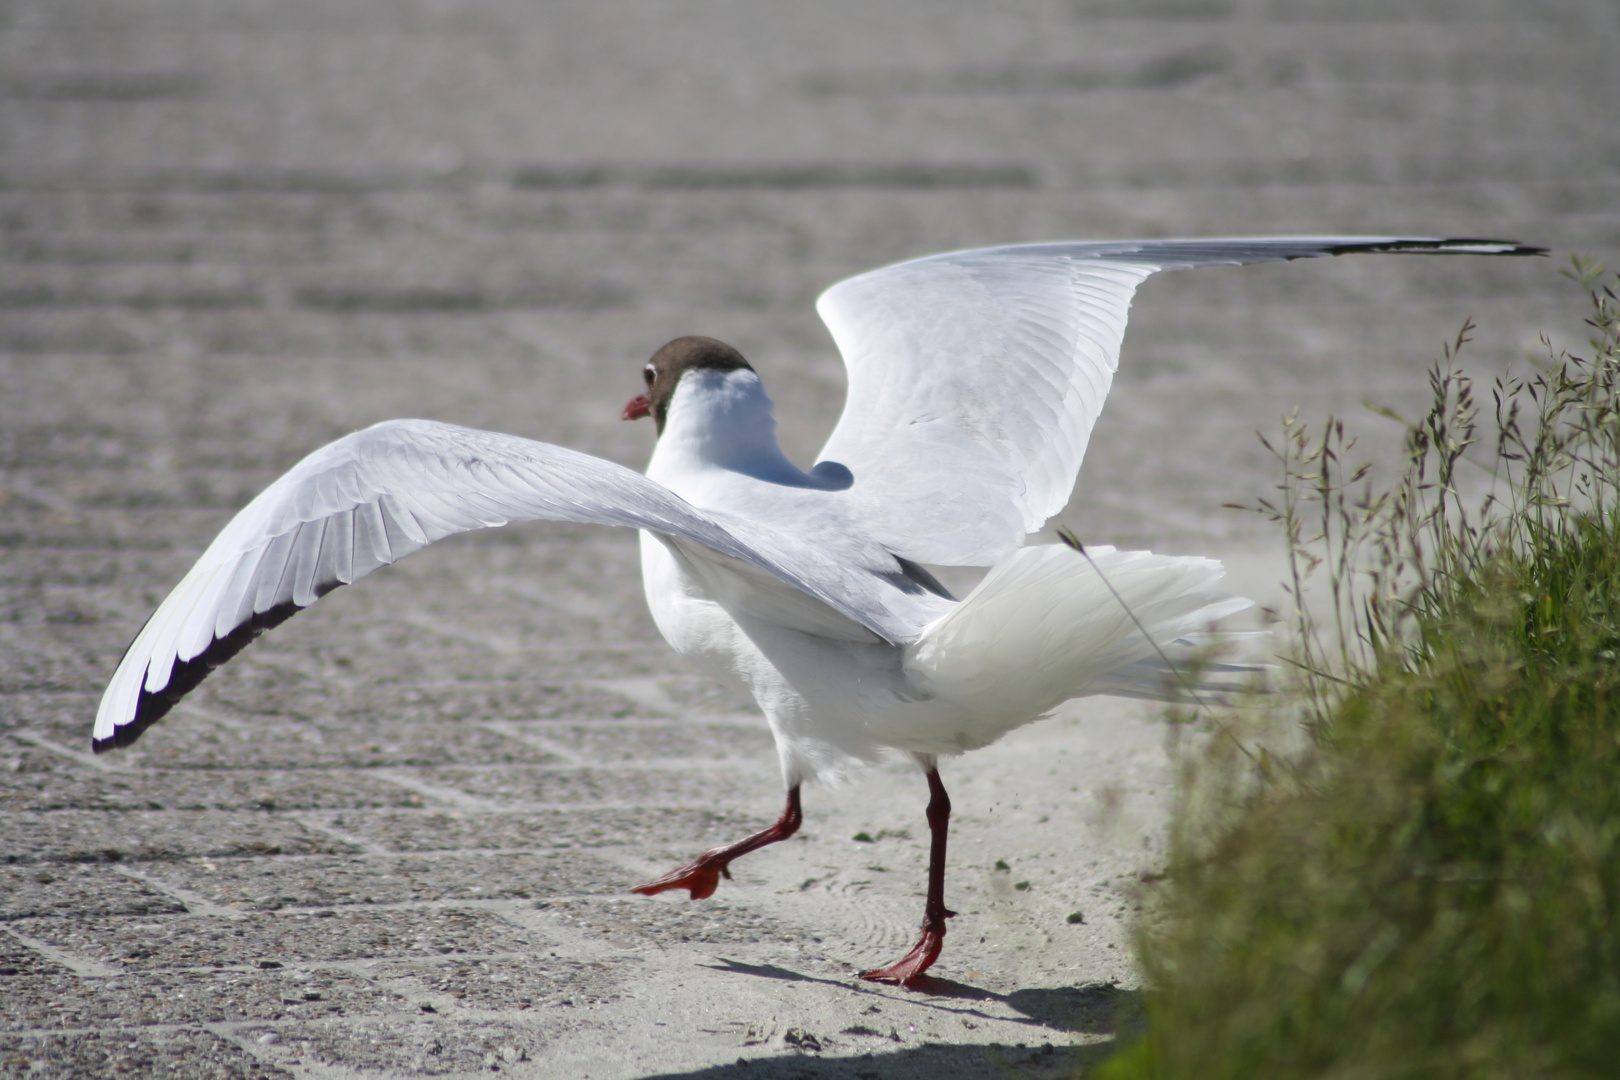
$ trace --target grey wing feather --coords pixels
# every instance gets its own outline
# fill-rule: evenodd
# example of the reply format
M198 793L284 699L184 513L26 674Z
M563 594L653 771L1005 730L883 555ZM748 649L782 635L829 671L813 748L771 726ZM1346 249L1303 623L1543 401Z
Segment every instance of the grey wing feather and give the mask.
M849 377L848 401L820 459L850 468L865 519L873 523L874 538L902 557L924 563L988 565L1015 548L1066 503L1116 368L1131 298L1141 281L1158 270L1277 261L1365 252L1528 255L1545 252L1508 241L1381 237L1291 237L1042 243L967 250L904 262L843 281L823 293L817 305L845 360Z
M422 420L398 420L376 425L317 450L260 494L232 519L137 634L104 693L93 732L96 750L129 743L207 675L259 634L336 589L451 534L526 520L570 521L648 529L681 546L684 552L809 597L829 609L827 620L848 620L851 631L897 642L914 636L932 612L859 569L839 565L798 541L753 523L699 510L645 476L610 462L546 443Z

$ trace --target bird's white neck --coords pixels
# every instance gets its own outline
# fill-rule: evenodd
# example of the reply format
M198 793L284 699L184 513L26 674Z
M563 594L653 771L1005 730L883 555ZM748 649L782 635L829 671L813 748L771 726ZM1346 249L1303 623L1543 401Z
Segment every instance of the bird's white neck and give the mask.
M690 498L685 488L717 471L743 474L771 483L806 486L813 482L784 456L776 441L773 405L755 372L746 369L722 370L702 368L685 371L670 400L665 426L647 469L647 476Z

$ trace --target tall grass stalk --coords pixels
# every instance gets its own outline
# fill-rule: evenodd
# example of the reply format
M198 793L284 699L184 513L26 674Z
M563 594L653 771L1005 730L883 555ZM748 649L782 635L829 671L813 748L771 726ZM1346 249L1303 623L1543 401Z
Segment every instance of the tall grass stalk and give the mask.
M1532 374L1493 381L1487 399L1458 363L1472 327L1465 325L1430 374L1430 408L1406 426L1404 466L1392 484L1378 486L1337 419L1315 432L1291 417L1273 448L1285 476L1277 496L1257 507L1280 525L1289 544L1296 694L1309 738L1305 753L1257 769L1232 738L1210 739L1190 763L1165 877L1153 890L1138 944L1150 986L1146 1035L1101 1068L1108 1078L1496 1077L1620 1075L1620 300L1597 268L1577 263L1574 274L1592 302L1590 350L1579 356L1552 348ZM1253 721L1227 715L1224 731Z

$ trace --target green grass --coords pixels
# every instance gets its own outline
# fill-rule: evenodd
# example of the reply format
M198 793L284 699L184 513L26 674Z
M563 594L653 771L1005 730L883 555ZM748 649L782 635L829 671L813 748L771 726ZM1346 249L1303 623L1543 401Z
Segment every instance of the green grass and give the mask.
M1262 507L1288 531L1297 599L1318 582L1327 588L1331 617L1295 612L1297 698L1309 749L1285 758L1266 755L1254 716L1208 717L1210 735L1189 763L1164 880L1152 888L1138 943L1150 990L1144 1035L1096 1071L1110 1080L1181 1078L1613 1077L1620 1074L1620 402L1620 303L1578 266L1594 303L1592 351L1585 357L1556 354L1532 377L1493 385L1491 416L1482 419L1471 380L1454 368L1455 348L1433 374L1434 406L1407 428L1407 470L1392 486L1375 490L1366 471L1341 465L1352 446L1334 421L1318 439L1295 423L1278 450L1287 475L1279 499Z

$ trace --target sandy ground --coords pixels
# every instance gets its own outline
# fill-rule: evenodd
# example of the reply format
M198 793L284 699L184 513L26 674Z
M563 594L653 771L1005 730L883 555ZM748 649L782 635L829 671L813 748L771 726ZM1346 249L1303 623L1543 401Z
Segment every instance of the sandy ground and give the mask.
M1168 728L1148 705L1089 701L944 768L955 802L948 949L922 992L862 984L853 973L905 951L921 910L925 788L899 764L846 789L809 791L802 835L744 860L711 902L629 897L628 886L774 818L781 798L771 745L750 705L681 669L645 616L633 536L537 525L454 539L333 596L250 649L127 753L88 754L93 706L126 641L234 509L314 446L388 416L425 416L546 439L640 466L653 432L616 419L652 349L683 332L724 337L752 357L778 403L786 446L808 463L841 407L842 367L810 304L826 284L887 261L954 247L1051 238L1320 232L1506 236L1557 248L1555 260L1367 258L1156 277L1140 292L1114 393L1064 521L1089 541L1223 557L1236 587L1275 603L1280 548L1262 520L1220 507L1266 493L1276 474L1253 434L1292 410L1345 413L1387 443L1394 427L1359 413L1364 399L1409 409L1424 398L1424 369L1467 316L1478 324L1470 358L1487 373L1523 359L1543 330L1578 343L1580 302L1558 273L1570 251L1620 264L1620 128L1614 110L1620 18L1610 3L1416 0L1089 0L986 5L914 1L801 5L395 0L10 0L0 18L0 1076L375 1077L503 1072L531 1077L1045 1077L1105 1053L1141 990L1128 947L1137 881L1156 867L1173 774Z

